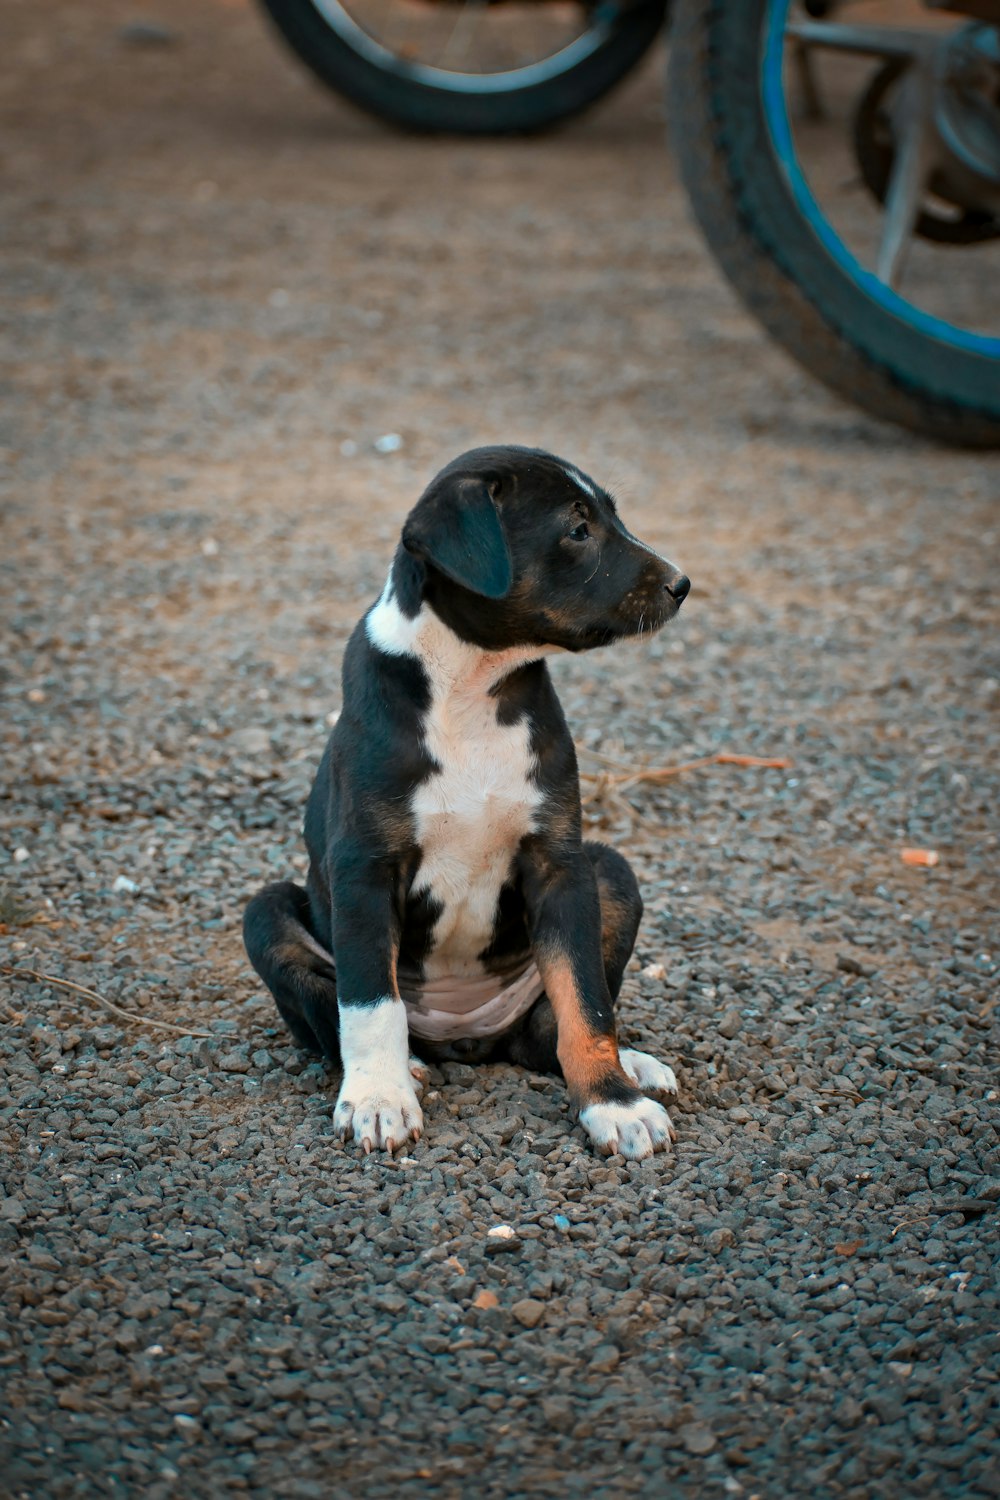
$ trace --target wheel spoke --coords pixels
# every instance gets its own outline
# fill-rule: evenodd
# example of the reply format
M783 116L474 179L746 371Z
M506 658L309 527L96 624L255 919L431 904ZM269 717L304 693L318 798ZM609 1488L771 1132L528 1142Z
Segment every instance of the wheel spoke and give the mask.
M931 166L931 139L930 118L932 81L929 69L918 64L912 68L900 87L895 122L896 149L885 201L885 215L876 268L879 279L894 289L898 288Z
M456 67L464 58L473 34L477 30L482 11L489 0L464 0L458 7L458 15L439 58L438 66Z
M826 112L816 73L808 46L803 42L797 42L793 44L792 54L793 64L796 72L804 116L809 120L818 121L825 118Z
M784 33L802 44L857 54L904 59L925 55L939 44L940 34L929 30L870 26L855 26L807 20L788 23Z

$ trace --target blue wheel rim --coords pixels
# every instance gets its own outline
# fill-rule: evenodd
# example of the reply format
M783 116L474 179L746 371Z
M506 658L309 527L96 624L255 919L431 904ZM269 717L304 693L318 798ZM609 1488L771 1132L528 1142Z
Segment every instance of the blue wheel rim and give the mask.
M786 19L792 0L770 0L761 68L762 96L765 120L773 147L798 208L829 255L872 302L916 331L951 347L1000 361L1000 338L974 333L930 314L901 296L860 263L830 224L808 186L797 157L783 88L783 62Z

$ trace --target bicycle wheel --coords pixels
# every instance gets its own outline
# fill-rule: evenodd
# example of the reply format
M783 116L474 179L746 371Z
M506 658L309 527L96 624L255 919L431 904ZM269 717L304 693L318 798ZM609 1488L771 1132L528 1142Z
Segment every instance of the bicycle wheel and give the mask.
M672 136L694 212L719 263L753 313L785 349L838 393L876 415L947 442L972 446L1000 446L1000 48L993 46L999 27L933 16L914 5L918 26L874 25L881 9L894 21L902 6L866 0L851 8L852 25L811 19L785 0L679 0L675 8L667 94ZM979 85L970 86L970 58L978 68ZM798 110L789 100L797 89L803 97ZM973 160L972 124L979 155Z
M578 0L348 0L260 0L287 42L324 83L374 114L405 127L424 131L475 134L499 134L542 130L582 110L603 96L638 63L662 27L666 0L603 0L591 5Z

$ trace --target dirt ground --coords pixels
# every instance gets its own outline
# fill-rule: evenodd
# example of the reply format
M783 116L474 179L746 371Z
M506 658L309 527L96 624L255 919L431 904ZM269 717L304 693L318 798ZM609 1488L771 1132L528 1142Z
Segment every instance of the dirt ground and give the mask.
M773 349L727 291L690 223L663 136L660 53L606 105L556 135L504 143L405 139L327 95L293 63L248 2L0 0L2 655L0 659L0 946L3 1052L0 1493L21 1496L327 1495L996 1496L997 974L998 460L936 449L843 406ZM435 469L467 446L496 441L546 446L613 487L630 524L693 578L682 618L655 642L555 664L585 773L735 752L788 760L784 770L715 765L620 794L587 779L589 825L634 860L648 908L622 1002L623 1031L677 1068L676 1150L639 1166L592 1158L558 1083L505 1066L435 1070L422 1143L400 1161L359 1160L329 1136L336 1079L292 1048L240 947L241 906L264 880L302 869L301 810L339 695L339 657L349 629L380 589L402 517ZM150 1027L23 970L88 986ZM128 40L136 20L169 28L160 46ZM904 846L936 850L934 869L904 864ZM489 1228L515 1229L503 1254Z

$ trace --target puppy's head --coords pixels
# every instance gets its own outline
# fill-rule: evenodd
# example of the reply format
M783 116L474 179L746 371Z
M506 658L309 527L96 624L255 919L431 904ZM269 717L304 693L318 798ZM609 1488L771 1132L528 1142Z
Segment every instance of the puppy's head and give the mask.
M476 449L457 458L436 476L406 521L402 536L403 548L424 567L422 594L443 620L463 638L490 650L526 645L547 645L577 651L657 630L675 615L689 590L689 581L678 569L635 538L623 525L610 494L573 466L543 451L507 447Z

